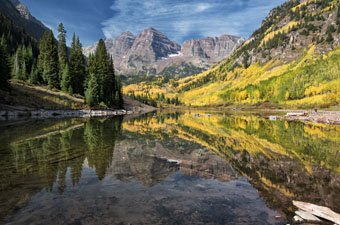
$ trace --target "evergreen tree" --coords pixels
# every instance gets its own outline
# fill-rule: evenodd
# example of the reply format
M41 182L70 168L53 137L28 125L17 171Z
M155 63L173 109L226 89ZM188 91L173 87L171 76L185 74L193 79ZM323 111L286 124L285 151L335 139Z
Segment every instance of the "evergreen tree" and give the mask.
M13 61L12 76L13 78L21 80L27 80L29 77L29 73L28 73L31 69L34 60L33 53L31 45L30 44L27 48L25 45L22 45L17 48L16 52L13 57Z
M61 74L61 85L60 83L61 89L62 91L71 93L73 92L72 90L70 76L69 71L69 67L66 63L66 65L63 70Z
M90 73L94 74L96 71L96 59L94 55L92 54L90 54L88 60L87 68L88 74L92 74Z
M122 87L121 81L118 79L116 79L115 82L115 91L114 102L114 106L118 108L123 108L123 102L124 104L123 100Z
M17 79L21 79L21 69L19 56L20 54L20 48L18 48L13 58L12 75L13 78Z
M104 100L105 104L111 107L112 106L118 106L119 104L119 91L118 91L120 87L116 84L116 80L114 70L114 68L112 56L111 56L108 62L108 70L107 75L106 73L103 80L104 90Z
M22 64L25 64L25 66L22 66L23 71L24 69L23 75L25 80L27 80L29 76L29 74L28 74L31 70L32 64L33 66L34 59L32 46L30 44L26 47L24 44L22 47Z
M59 74L58 51L58 47L57 42L54 37L53 33L50 29L43 34L43 36L41 40L40 39L39 47L40 53L38 59L38 67L39 71L42 75L43 81L51 87L58 88L59 88Z
M60 69L62 72L68 63L67 49L66 42L66 31L62 22L58 26L58 56Z
M250 57L248 51L245 51L243 58L243 64L244 68L248 68L249 66L249 59Z
M39 75L38 70L35 62L32 66L29 79L29 83L34 84L38 84L39 82Z
M24 60L21 65L21 72L20 70L21 74L22 75L20 75L22 80L27 80L27 68L26 63Z
M26 33L24 29L22 29L22 27L14 25L16 24L11 20L5 16L0 13L0 36L2 40L6 40L6 51L8 56L14 55L18 47L23 45L28 46L32 46L34 54L35 53L37 53L36 42L36 40Z
M87 90L85 95L87 104L91 106L95 106L99 104L103 104L109 107L122 107L123 101L121 89L121 85L120 81L116 80L114 69L113 60L107 52L104 40L100 39L99 41L94 55L89 55L88 69L88 73L91 75L87 83Z
M85 58L82 52L82 46L78 37L74 34L72 40L72 42L70 54L69 71L70 77L70 85L74 93L83 95L84 93L84 85L86 78L86 65Z
M88 76L86 78L84 87L86 91L87 88L87 84L89 83L90 75L91 74L96 74L96 62L95 58L93 54L90 54L88 58L87 68L86 66Z
M0 42L0 89L3 90L9 90L10 88L8 81L10 78L10 71L8 57L6 41L3 37Z
M104 39L100 39L97 46L95 53L96 67L96 74L98 77L98 81L100 85L100 100L106 103L105 99L109 98L111 96L105 96L107 89L107 84L105 84L106 81L108 76L109 70L108 72L109 67L108 62L108 56L105 44L103 40Z
M86 104L90 106L91 107L98 106L100 102L100 88L98 80L96 75L94 74L90 74L90 77L88 82L87 87L85 94Z
M89 75L86 81L86 90L85 94L86 104L90 106L91 107L98 106L100 102L100 84L99 77L97 73L97 63L95 55L91 54L90 53L88 60L88 62L87 71Z

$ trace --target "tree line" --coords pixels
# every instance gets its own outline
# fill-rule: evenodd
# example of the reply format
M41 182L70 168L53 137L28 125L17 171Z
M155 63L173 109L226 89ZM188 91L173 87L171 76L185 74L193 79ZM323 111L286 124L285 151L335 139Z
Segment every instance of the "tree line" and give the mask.
M128 96L135 100L154 107L157 107L163 104L172 105L173 105L177 106L182 104L177 96L170 98L165 96L164 93L157 93L156 96L151 96L149 92L139 93L136 94L134 91L132 91L128 93Z
M25 31L21 33L14 30L18 29L10 22L6 20L8 23L6 27L1 27L0 52L0 89L8 91L11 87L8 83L8 79L16 79L28 82L37 85L47 85L49 88L59 90L71 94L84 96L87 104L91 107L108 107L121 108L123 104L123 99L121 89L121 82L115 75L112 56L107 51L104 41L100 39L95 53L90 55L87 61L82 51L82 45L78 36L73 33L72 43L69 49L66 44L66 30L61 22L58 27L58 41L51 30L47 30L38 42L33 39L26 40ZM13 44L13 37L17 41Z

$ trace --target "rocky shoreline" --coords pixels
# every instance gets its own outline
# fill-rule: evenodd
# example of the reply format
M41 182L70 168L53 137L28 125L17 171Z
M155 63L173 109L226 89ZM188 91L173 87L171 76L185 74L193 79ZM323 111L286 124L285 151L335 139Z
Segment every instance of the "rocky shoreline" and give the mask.
M107 117L123 115L135 115L147 113L156 110L156 108L144 104L130 98L124 95L124 102L123 109L88 109L84 108L72 109L51 109L45 106L45 109L39 108L33 108L23 104L19 105L0 104L0 120L15 120L23 118L41 119L54 118L71 118L94 117Z
M312 111L292 110L285 110L281 112L287 112L286 115L282 116L278 116L274 115L273 116L269 116L269 119L273 120L280 119L285 119L291 121L303 121L316 123L320 123L336 125L340 125L340 111L322 111L316 112Z
M0 111L0 120L11 120L21 118L31 118L35 119L40 118L66 118L89 117L101 117L110 116L125 115L137 113L139 112L136 112L122 109L120 110L87 110L83 109L85 110L31 110L23 111L19 110L9 111Z

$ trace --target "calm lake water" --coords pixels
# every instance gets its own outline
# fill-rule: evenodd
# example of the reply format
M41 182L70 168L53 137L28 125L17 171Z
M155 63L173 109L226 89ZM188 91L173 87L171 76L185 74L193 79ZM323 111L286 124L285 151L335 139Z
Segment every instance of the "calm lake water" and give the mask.
M178 224L285 224L291 220L294 211L292 200L301 200L329 207L340 213L340 127L320 124L305 124L300 122L272 121L253 115L234 115L219 113L194 115L198 112L182 112L180 113L157 113L136 118L78 119L52 120L4 121L0 122L0 224Z

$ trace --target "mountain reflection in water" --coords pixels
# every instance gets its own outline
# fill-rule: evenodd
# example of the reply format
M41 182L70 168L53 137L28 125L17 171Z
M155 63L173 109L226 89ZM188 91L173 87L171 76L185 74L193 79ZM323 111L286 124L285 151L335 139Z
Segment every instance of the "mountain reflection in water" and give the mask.
M300 122L272 121L251 115L239 116L218 113L213 115L196 117L193 113L163 113L124 120L120 117L103 119L81 119L26 121L9 124L4 122L0 125L0 168L0 223L17 224L283 224L291 218L293 209L291 203L293 199L305 201L327 206L338 212L340 211L340 156L339 152L340 140L340 127L328 125L305 124Z

